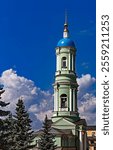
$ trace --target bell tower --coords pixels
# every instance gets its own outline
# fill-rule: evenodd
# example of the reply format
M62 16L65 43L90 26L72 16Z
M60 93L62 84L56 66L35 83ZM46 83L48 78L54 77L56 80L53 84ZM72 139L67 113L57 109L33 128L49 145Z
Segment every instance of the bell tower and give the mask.
M56 50L56 64L55 81L53 85L54 87L54 107L53 114L51 120L48 121L51 125L51 131L49 131L55 135L55 141L54 141L57 146L56 150L86 150L88 149L87 140L87 125L86 120L79 117L78 109L77 104L77 95L78 87L77 80L75 63L76 53L76 48L73 40L71 40L68 28L67 16L65 16L65 21L64 25L63 38L57 43ZM42 128L38 133L36 140L40 138L40 133L42 132Z
M53 133L55 133L56 137L56 145L58 146L58 150L62 150L63 148L67 150L86 150L87 148L87 139L86 128L87 124L85 120L86 119L81 119L79 116L77 104L77 94L78 88L76 70L75 64L76 60L76 51L77 51L73 40L71 40L68 28L67 16L65 16L65 21L64 26L63 37L58 43L56 47L56 66L55 79L55 83L53 84L54 88L54 107L52 119L52 125Z
M78 85L76 79L77 78L75 70L76 70L75 66L76 48L74 43L73 40L71 40L69 33L68 27L67 16L65 16L65 21L64 26L63 37L58 43L56 49L56 68L55 77L54 90L54 110L52 119L53 123L56 119L56 118L63 117L63 116L69 119L74 119L75 121L79 119L79 115L77 105L77 93Z

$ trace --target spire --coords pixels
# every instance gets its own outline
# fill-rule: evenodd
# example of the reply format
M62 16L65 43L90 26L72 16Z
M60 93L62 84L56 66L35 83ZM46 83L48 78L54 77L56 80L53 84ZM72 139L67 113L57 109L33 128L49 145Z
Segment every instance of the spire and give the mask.
M64 38L68 38L69 36L68 24L67 11L65 11L65 18L64 29L63 36Z
M68 25L68 20L67 15L67 11L65 11L65 24L63 25Z

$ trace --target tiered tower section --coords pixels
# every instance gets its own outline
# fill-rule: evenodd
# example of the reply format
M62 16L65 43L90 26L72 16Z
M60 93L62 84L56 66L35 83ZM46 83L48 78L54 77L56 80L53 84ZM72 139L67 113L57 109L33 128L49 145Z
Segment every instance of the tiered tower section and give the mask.
M77 77L75 71L75 64L76 48L74 43L70 38L69 33L67 20L66 19L64 26L63 38L58 42L56 49L56 71L55 75L54 92L54 107L53 118L52 116L53 123L56 117L63 117L72 118L75 120L76 120L80 117L79 116L77 105L77 93L78 85L76 79Z

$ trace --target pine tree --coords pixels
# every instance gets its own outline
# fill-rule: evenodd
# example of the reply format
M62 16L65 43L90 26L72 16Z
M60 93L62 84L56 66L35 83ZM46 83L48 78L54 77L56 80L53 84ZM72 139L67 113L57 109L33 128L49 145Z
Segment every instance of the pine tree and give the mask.
M27 150L32 147L30 144L32 141L33 136L33 132L31 126L31 122L32 122L29 117L29 115L25 109L25 107L22 99L19 99L17 104L16 105L16 114L15 116L16 122L14 126L13 132L14 138L13 142L15 143L14 145L14 149L17 150Z
M54 136L51 132L51 124L47 117L47 114L43 123L43 127L41 136L39 140L38 141L38 146L39 150L55 150L57 146L55 144L55 134Z
M7 128L7 132L8 134L6 138L7 142L5 148L7 150L15 150L14 145L15 147L14 136L15 138L15 133L13 132L14 130L14 126L16 123L16 121L13 117L11 113L10 113L8 117L5 121L5 122L8 127Z
M6 122L6 118L10 112L8 111L3 110L3 108L7 106L9 103L4 103L6 102L1 101L1 95L6 91L2 89L4 88L0 86L0 109L1 107L0 112L0 149L4 150L9 150L7 149L6 149L7 137L9 135L8 128L8 122Z
M4 88L0 86L0 107L4 107L8 105L10 104L8 103L4 103L6 102L1 101L1 95L6 91L2 89ZM0 109L0 117L7 116L10 112L9 111L5 111Z

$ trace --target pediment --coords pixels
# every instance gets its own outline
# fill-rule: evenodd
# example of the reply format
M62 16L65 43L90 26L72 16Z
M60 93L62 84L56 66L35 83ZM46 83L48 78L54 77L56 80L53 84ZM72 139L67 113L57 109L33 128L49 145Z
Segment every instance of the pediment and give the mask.
M65 118L61 117L63 118L59 118L59 120L58 120L55 122L54 122L52 126L65 126L66 127L67 125L68 127L71 126L71 127L76 125L75 124Z

